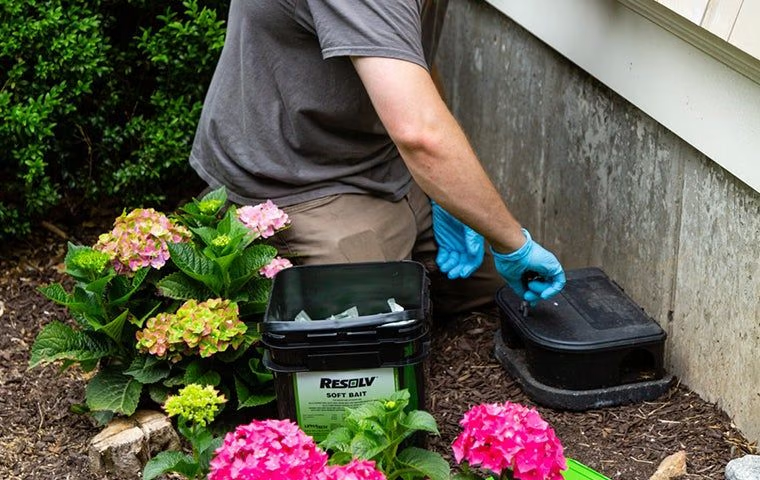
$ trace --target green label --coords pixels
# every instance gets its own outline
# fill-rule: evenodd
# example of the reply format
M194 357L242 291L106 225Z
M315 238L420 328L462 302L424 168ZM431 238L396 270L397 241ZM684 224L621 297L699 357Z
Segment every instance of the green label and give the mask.
M368 401L386 398L397 390L396 368L378 368L374 369L343 371L299 372L294 375L294 387L296 399L297 422L303 431L318 441L323 440L331 430L341 425L345 407L353 408Z

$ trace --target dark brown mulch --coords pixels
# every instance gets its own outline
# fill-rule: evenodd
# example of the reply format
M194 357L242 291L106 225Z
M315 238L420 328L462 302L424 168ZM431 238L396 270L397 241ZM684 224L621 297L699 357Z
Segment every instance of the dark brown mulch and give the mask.
M68 412L71 406L83 401L84 382L77 370L61 374L53 367L27 370L29 348L41 326L54 319L66 318L64 311L42 297L36 290L39 285L63 279L60 270L67 241L52 228L41 228L31 240L3 246L0 252L0 430L0 477L7 480L28 479L54 479L81 480L98 478L88 470L87 443L100 430L87 418ZM688 460L688 479L722 479L725 465L730 459L755 452L722 411L701 399L684 386L676 386L662 398L640 404L581 412L564 412L538 407L544 418L552 424L570 456L614 479L648 479L664 456L685 449ZM451 459L450 444L459 432L458 422L465 411L476 403L509 401L534 405L493 357L493 338L498 322L493 312L476 313L438 328L434 335L428 389L430 409L441 429L441 436L431 439L430 447ZM108 228L110 224L100 221L66 229L80 240L90 244L96 234Z

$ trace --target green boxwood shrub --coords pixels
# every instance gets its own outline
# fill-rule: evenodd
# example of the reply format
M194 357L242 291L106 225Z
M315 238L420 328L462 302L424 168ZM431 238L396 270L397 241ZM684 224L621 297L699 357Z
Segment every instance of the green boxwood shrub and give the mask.
M57 211L70 217L110 198L115 209L161 204L176 185L178 176L188 173L187 160L203 97L224 39L227 3L199 0L176 2L152 2L141 0L0 0L0 113L0 179L0 240L27 234L35 222Z

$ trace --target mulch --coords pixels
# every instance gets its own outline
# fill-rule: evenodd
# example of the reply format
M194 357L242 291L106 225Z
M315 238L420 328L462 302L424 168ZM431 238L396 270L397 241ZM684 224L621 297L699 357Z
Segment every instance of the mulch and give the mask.
M687 453L687 479L723 479L725 466L729 460L758 451L737 430L728 416L715 405L703 400L684 385L676 384L661 398L636 404L580 412L558 411L534 404L493 356L493 336L498 327L496 312L477 312L435 327L428 367L428 408L437 420L441 434L431 439L428 445L452 462L450 445L460 430L458 423L465 411L477 403L512 401L535 407L553 427L564 446L566 454L611 478L637 480L649 478L663 458L680 450ZM40 295L36 290L39 285L63 280L61 269L67 238L90 243L95 235L109 227L108 223L89 222L60 230L49 225L24 242L0 246L0 428L0 477L6 480L35 479L90 480L99 478L89 470L88 441L101 430L88 417L70 413L71 406L83 402L85 384L80 372L72 370L61 373L53 366L28 370L29 349L41 327L53 319L67 319L66 312Z

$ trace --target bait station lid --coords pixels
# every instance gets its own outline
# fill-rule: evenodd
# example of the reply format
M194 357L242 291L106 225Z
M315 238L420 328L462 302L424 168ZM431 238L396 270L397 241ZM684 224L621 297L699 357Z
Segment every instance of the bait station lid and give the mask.
M496 356L537 402L558 408L581 409L652 399L666 391L671 379L666 377L663 366L663 354L666 335L662 328L637 305L599 268L584 268L566 272L567 284L559 294L549 300L539 301L535 307L524 309L520 298L507 286L499 290L496 297L501 319L501 328L496 337Z

